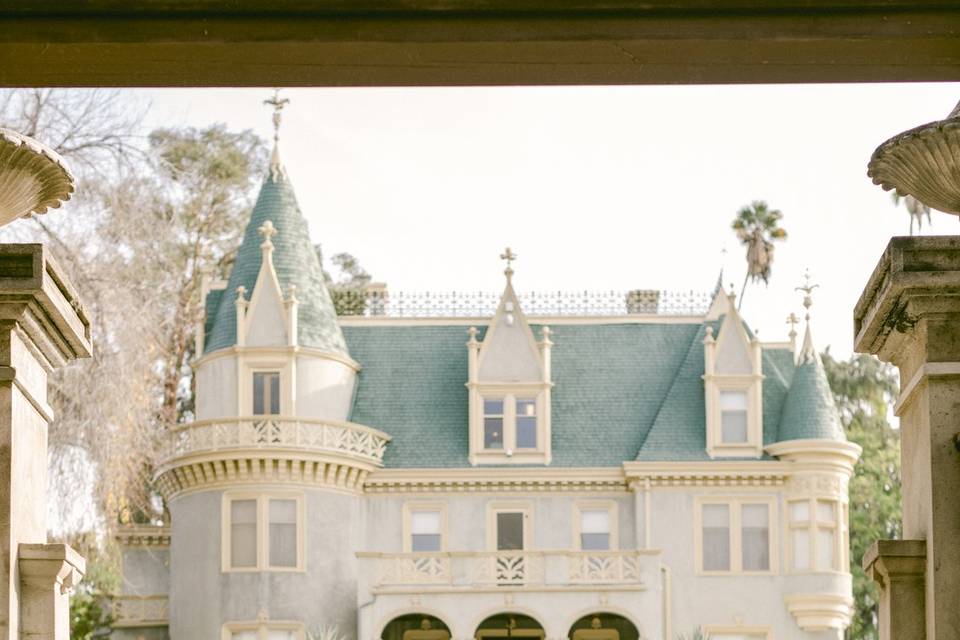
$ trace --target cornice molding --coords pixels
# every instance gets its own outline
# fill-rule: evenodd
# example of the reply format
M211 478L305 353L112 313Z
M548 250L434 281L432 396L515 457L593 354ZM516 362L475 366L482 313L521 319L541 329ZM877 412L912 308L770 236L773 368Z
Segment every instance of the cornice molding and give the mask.
M369 494L386 493L412 493L513 492L532 493L555 492L626 492L628 488L621 468L558 468L554 467L532 468L483 468L433 469L377 469L366 478L365 492Z
M294 345L290 346L245 346L239 347L234 345L226 348L216 350L203 355L192 362L191 367L195 370L202 365L214 360L227 357L275 355L285 357L301 355L327 359L339 362L351 368L358 373L362 368L361 364L349 357L344 355L310 347Z
M167 526L161 526L137 524L138 525L126 525L121 527L114 536L120 546L137 547L148 547L159 548L168 547L170 543L171 528Z
M625 476L631 488L644 487L729 486L744 486L767 487L783 485L792 468L789 464L779 461L728 461L712 460L714 461L678 462L646 462L638 461L624 462L623 467Z

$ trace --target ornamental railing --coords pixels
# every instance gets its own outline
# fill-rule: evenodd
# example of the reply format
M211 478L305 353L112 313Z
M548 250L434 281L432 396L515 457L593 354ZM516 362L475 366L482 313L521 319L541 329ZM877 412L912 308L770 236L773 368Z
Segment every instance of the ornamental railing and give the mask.
M631 589L643 588L648 580L655 578L659 569L659 552L626 550L622 551L506 551L386 554L367 552L358 553L367 585L374 591L414 589L438 590L472 588L516 587L521 589L558 588L580 589L606 585Z
M148 596L135 596L124 595L111 597L111 612L114 620L112 625L119 628L126 627L161 626L168 624L168 597L164 595Z
M713 297L713 293L692 291L678 292L655 290L631 290L627 291L577 291L531 292L517 294L521 308L527 316L619 316L642 315L704 315L709 308ZM334 290L333 296L338 315L347 316L413 318L426 317L488 317L494 314L501 298L500 294L491 292L395 292L382 289L362 290Z
M375 429L354 423L259 416L205 420L179 426L170 434L164 457L169 460L199 453L227 451L237 449L294 449L303 451L343 455L380 466L390 436Z

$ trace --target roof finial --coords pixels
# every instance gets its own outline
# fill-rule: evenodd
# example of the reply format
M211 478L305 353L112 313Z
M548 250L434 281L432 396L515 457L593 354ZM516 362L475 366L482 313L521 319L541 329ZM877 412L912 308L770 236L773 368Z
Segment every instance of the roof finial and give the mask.
M274 144L271 156L269 177L274 181L283 176L283 167L280 161L278 148L279 140L279 132L282 116L282 109L291 101L288 99L279 99L279 93L280 89L276 88L273 95L270 99L264 100L264 104L268 105L273 107L272 119L274 127Z
M504 252L500 255L500 259L507 261L507 266L504 272L509 282L514 272L511 265L513 260L516 260L518 256L514 253L512 251L510 247L507 247Z
M787 318L786 323L790 325L790 330L788 335L790 340L791 345L791 349L795 352L796 348L796 338L797 334L796 330L796 326L800 321L794 312L791 312Z
M816 358L816 352L812 340L810 325L810 308L812 305L812 291L820 285L811 283L811 279L808 268L804 275L804 285L796 288L796 290L804 292L803 305L806 311L805 316L806 325L805 330L804 341L798 356L798 363L813 362Z

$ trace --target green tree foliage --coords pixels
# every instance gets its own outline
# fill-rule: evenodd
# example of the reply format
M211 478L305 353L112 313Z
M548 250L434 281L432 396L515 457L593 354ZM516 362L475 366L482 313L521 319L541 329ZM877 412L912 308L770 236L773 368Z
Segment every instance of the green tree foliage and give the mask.
M80 551L86 560L86 572L82 581L70 596L70 637L74 640L86 640L96 637L104 637L109 630L114 620L107 605L109 594L118 592L120 583L119 562L115 545L101 548L94 536L80 535L71 540L71 545Z
M338 315L362 315L366 306L366 288L371 280L370 274L360 265L359 260L349 253L338 253L331 258L331 262L338 271L338 277L334 278L325 267L321 245L317 243L314 247L322 272L333 302L335 310Z
M821 355L848 440L862 446L863 451L850 484L850 517L851 571L853 575L855 608L852 623L847 633L850 640L874 640L878 638L877 621L878 592L876 586L864 573L861 567L861 560L868 547L876 540L898 538L901 530L900 435L888 422L888 409L897 389L897 380L892 369L872 356L856 355L845 361L834 360L828 350Z
M748 281L762 281L767 284L771 275L774 256L774 241L785 240L788 233L778 225L784 215L778 210L770 208L766 202L757 200L740 209L731 225L739 240L746 250L747 270L740 296L741 305Z

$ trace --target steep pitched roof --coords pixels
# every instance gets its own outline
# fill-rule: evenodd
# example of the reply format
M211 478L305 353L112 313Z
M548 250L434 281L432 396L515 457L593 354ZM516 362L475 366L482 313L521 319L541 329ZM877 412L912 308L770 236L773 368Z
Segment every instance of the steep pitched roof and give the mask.
M824 439L844 441L846 438L820 356L813 347L808 326L804 341L781 418L778 441L784 441L804 439Z
M285 292L290 285L296 286L296 296L299 301L298 318L298 344L347 355L347 347L337 321L333 304L323 278L321 268L309 235L308 227L298 205L293 187L277 157L275 152L268 175L262 186L248 223L225 292L219 296L219 304L212 322L208 326L204 352L209 352L236 344L236 288L244 285L249 300L261 266L261 239L258 229L269 219L277 230L274 240L273 262L281 287Z

